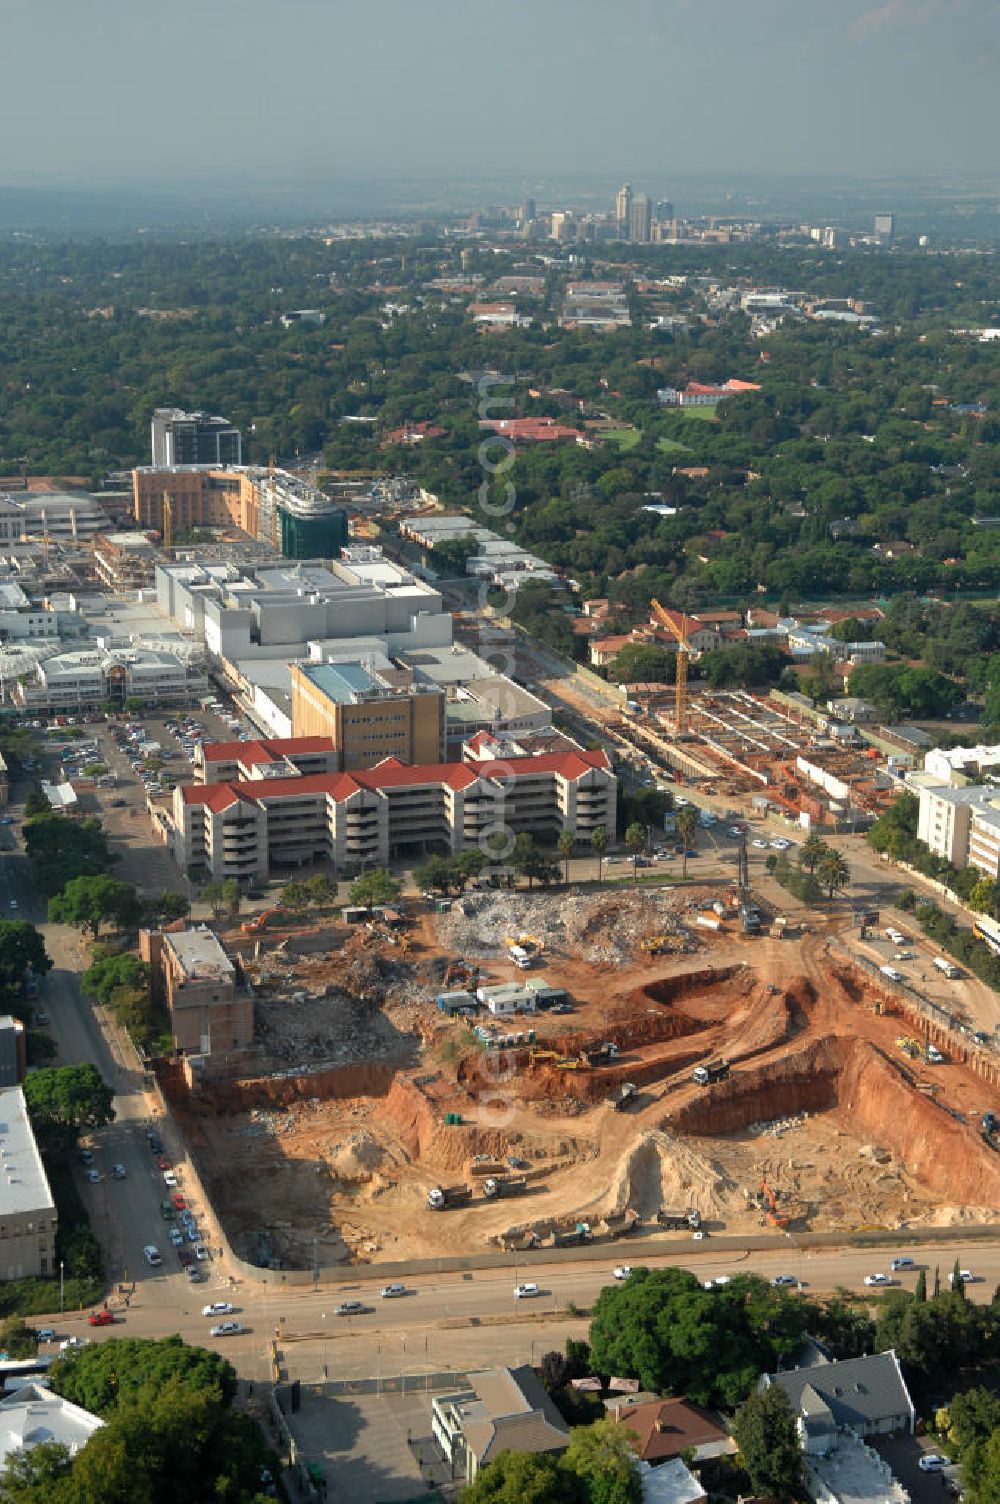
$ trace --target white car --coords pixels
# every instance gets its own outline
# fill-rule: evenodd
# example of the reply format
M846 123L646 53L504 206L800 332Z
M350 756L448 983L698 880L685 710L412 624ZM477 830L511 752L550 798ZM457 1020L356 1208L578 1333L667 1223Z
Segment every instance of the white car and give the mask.
M209 1253L203 1242L197 1242L194 1246L194 1252L196 1260L200 1262L208 1261L209 1257Z
M88 1183L93 1184L99 1184L103 1178L101 1174L98 1170L92 1168L87 1170L86 1175Z
M148 1264L152 1267L159 1267L162 1263L162 1257L155 1245L146 1245L143 1250L144 1256Z
M729 835L735 838L739 837L743 834L742 829L738 826L729 826L728 831Z
M229 1315L234 1313L236 1309L234 1305L227 1301L219 1301L206 1304L202 1309L202 1317L209 1317Z
M176 1175L172 1170L163 1171L163 1182L166 1187L172 1189L176 1189L178 1185L178 1181Z
M768 849L768 841L758 838L752 841L753 848L762 849Z
M380 1290L380 1298L394 1298L402 1296L406 1293L405 1286L401 1283L392 1283L387 1285Z
M798 1283L797 1277L790 1274L781 1274L774 1277L771 1282L772 1286L777 1287L795 1287Z
M613 1278L617 1281L625 1281L631 1276L632 1270L631 1266L625 1265L620 1266L616 1266L613 1271Z
M925 1472L932 1472L939 1471L950 1464L950 1459L943 1454L930 1452L923 1455L918 1461L919 1468Z
M884 1273L874 1273L865 1276L864 1280L864 1284L869 1287L882 1286L887 1286L893 1283L889 1275Z
M120 1163L116 1163L112 1167L111 1173L113 1178L117 1180L124 1180L127 1176L127 1171L125 1165Z
M539 1289L536 1283L532 1282L518 1284L514 1289L514 1295L516 1299L537 1297L539 1294Z
M229 1335L236 1335L242 1333L244 1329L241 1322L237 1321L226 1321L210 1327L210 1335L213 1337L219 1337Z
M88 1345L89 1339L75 1336L72 1336L59 1342L59 1352L71 1351Z
M958 1275L958 1283L965 1284L975 1282L976 1277L971 1270L961 1269ZM950 1277L952 1285L956 1284L954 1273Z

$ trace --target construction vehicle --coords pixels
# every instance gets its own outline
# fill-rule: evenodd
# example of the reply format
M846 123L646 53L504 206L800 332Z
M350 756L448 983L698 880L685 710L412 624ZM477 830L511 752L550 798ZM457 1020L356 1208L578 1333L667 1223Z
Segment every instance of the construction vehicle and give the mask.
M683 941L681 937L674 935L661 933L657 935L644 937L640 942L640 949L652 956L683 949Z
M566 1247L575 1246L592 1240L592 1231L589 1223L578 1221L573 1229L554 1232L553 1247Z
M750 902L742 901L739 909L742 928L745 934L759 934L761 927L761 918L759 910Z
M543 942L530 934L522 934L518 938L506 937L505 941L510 959L520 969L529 969L543 950Z
M550 1049L537 1048L531 1050L528 1063L533 1064L559 1063L564 1058L558 1051Z
M638 1095L638 1089L635 1083L629 1082L622 1082L609 1099L614 1110L620 1112L625 1110L629 1105L635 1101Z
M281 907L275 906L260 913L241 924L241 933L253 934L258 932L265 927L269 919L282 912Z
M686 632L685 617L680 613L671 613L654 598L651 602L651 612L658 622L667 628L676 641L675 730L678 735L682 735L687 729L687 709L688 701L687 686L690 649ZM679 618L679 624L675 617Z
M656 1214L657 1224L662 1228L669 1230L686 1230L697 1231L701 1225L701 1217L698 1208L678 1209L674 1208L659 1208Z
M630 1206L621 1211L606 1213L603 1218L604 1229L608 1236L617 1238L629 1234L635 1230L639 1224L640 1220L638 1213Z
M922 1049L920 1043L917 1039L907 1036L899 1036L896 1040L897 1047L909 1058L915 1059L920 1057L922 1053Z
M780 1212L777 1202L777 1196L770 1186L765 1176L762 1174L760 1184L760 1190L766 1201L765 1214L771 1223L778 1228L783 1230L787 1227L788 1219Z
M985 1143L991 1148L1000 1151L1000 1118L992 1111L983 1112L981 1123L981 1135Z
M730 1073L730 1063L724 1059L719 1059L696 1066L692 1074L692 1080L699 1085L706 1086L718 1081L726 1079Z
M448 1209L467 1204L472 1198L472 1189L466 1185L459 1186L445 1187L438 1186L430 1189L427 1196L427 1208L434 1210Z
M618 1047L615 1043L608 1041L595 1046L588 1047L581 1051L581 1059L586 1065L595 1066L607 1063L617 1058L620 1052Z
M482 1187L484 1196L491 1199L522 1194L527 1190L527 1180L525 1176L505 1177L491 1176L485 1180Z

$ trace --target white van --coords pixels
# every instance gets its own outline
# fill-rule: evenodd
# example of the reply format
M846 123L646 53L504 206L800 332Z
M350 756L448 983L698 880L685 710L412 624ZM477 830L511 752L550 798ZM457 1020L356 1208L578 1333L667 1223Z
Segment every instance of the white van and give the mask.
M148 1264L152 1267L159 1267L162 1263L162 1258L156 1246L154 1245L146 1245L143 1250L144 1256Z
M903 980L903 974L897 969L891 966L886 965L879 968L881 974L894 982L899 982Z

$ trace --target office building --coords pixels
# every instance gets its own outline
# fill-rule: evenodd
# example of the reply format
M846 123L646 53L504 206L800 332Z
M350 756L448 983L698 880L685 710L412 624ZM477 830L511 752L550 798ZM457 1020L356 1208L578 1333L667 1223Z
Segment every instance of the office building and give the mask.
M54 1201L30 1122L22 1088L18 1085L0 1089L0 1279L11 1280L33 1277L50 1277L56 1270L56 1242L57 1220Z
M213 931L204 926L180 931L140 931L140 955L151 966L152 998L167 1007L175 1048L185 1054L208 1055L249 1048L253 1042L254 1017L252 995Z
M416 686L413 671L399 664L378 671L360 661L341 661L316 664L291 664L293 737L330 737L337 752L338 771L369 768L390 756L410 764L442 762L445 756L445 694L434 685Z
M36 661L10 690L11 702L28 712L71 711L96 708L107 702L121 707L132 698L149 705L162 704L190 705L209 689L200 651L179 645L172 649L133 647L106 649L93 646L57 653Z
M328 736L300 736L285 738L263 738L248 740L198 744L194 769L196 782L209 783L302 775L324 774L338 771L338 754L332 738Z
M668 224L675 219L675 211L673 202L669 200L658 200L655 205L655 217L661 223Z
M633 196L629 211L629 233L628 237L632 242L645 243L650 240L651 230L651 203L649 195L644 193L640 193Z
M152 466L160 469L183 465L240 465L242 460L240 431L225 418L201 412L186 412L178 408L158 408L154 412L151 424L151 452Z
M455 853L476 848L494 830L528 831L550 841L567 828L585 843L597 826L615 830L617 783L604 752L575 749L509 759L408 766L391 757L369 770L311 775L274 768L273 775L177 787L166 836L180 868L191 875L264 882L273 868L287 869L317 860L331 864L338 873L358 871L367 864L385 865L394 857L411 858L436 849Z
M875 235L880 239L891 241L894 237L895 229L895 214L890 212L875 213L873 227Z
M256 467L186 465L169 468L141 467L132 472L134 518L140 527L163 533L165 522L165 500L169 500L171 530L175 539L188 530L210 527L239 529L288 558L336 558L348 540L346 514L315 487L285 471Z
M536 200L532 197L526 197L519 209L519 218L523 224L529 224L535 220L536 216Z
M26 1076L26 1047L24 1026L22 1021L10 1015L0 1016L0 1089L18 1085Z
M432 1403L432 1433L452 1469L452 1475L471 1483L480 1470L505 1450L521 1453L558 1453L566 1448L569 1438L568 1427L532 1368L526 1365L516 1368L502 1368L469 1373L467 1389L435 1397Z
M617 191L615 203L615 218L619 238L625 238L629 231L632 196L631 184L626 183Z

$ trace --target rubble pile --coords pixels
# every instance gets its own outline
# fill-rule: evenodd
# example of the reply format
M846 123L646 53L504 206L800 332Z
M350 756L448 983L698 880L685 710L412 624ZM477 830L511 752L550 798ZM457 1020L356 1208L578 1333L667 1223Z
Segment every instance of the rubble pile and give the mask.
M541 940L549 953L564 952L592 963L622 964L633 959L642 941L652 935L676 935L679 939L678 951L695 951L700 943L690 922L715 890L629 887L621 886L612 891L590 892L493 890L467 896L464 911L437 917L437 932L442 945L454 955L502 956L510 939L527 932Z

